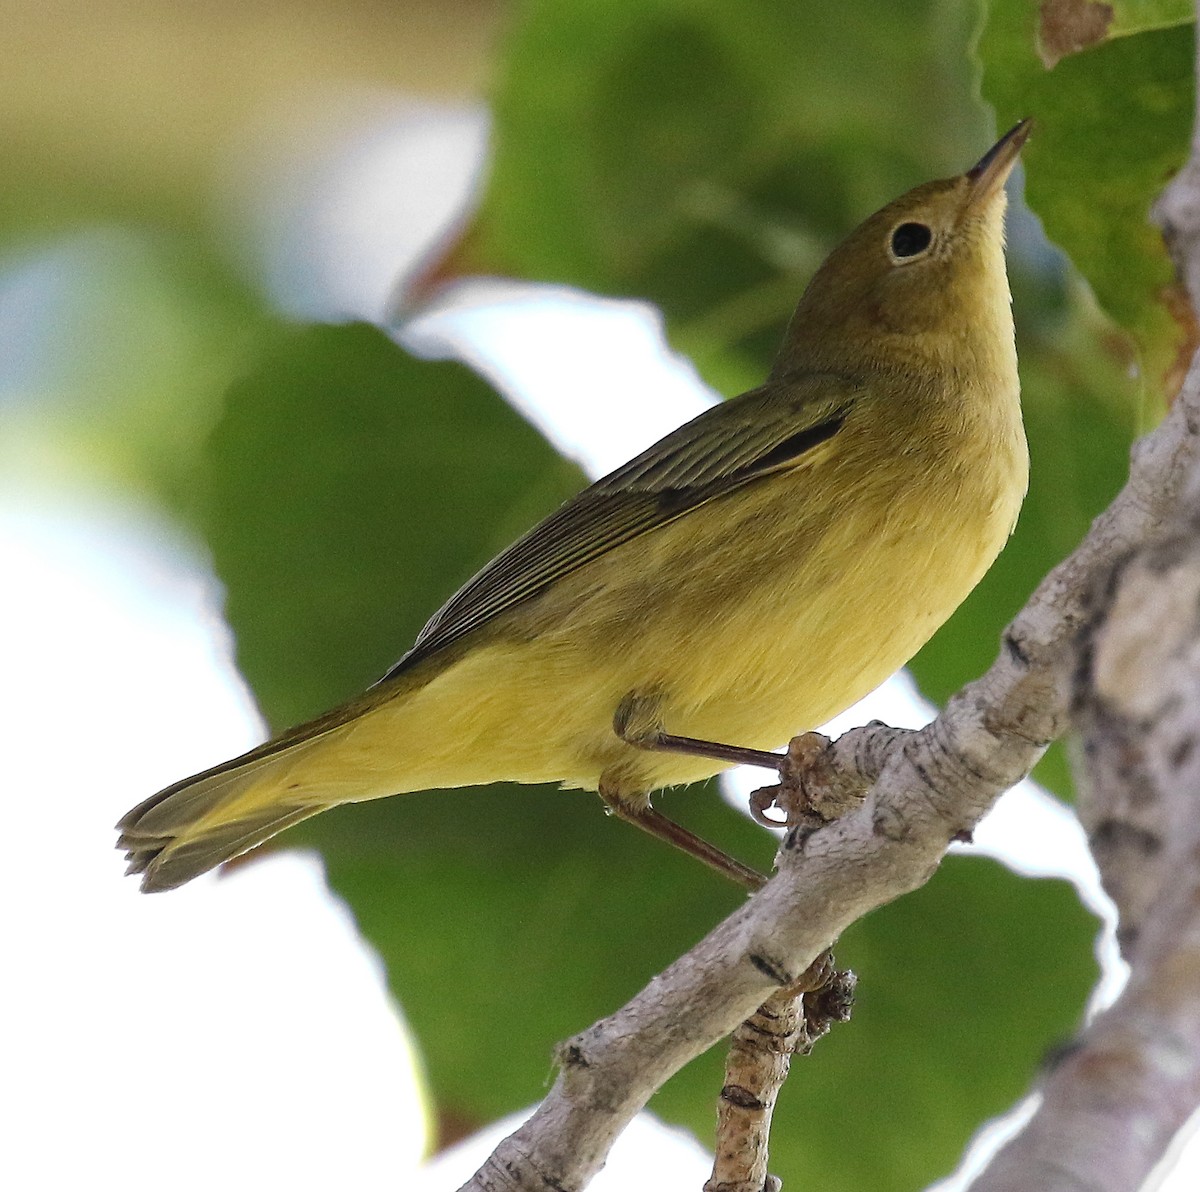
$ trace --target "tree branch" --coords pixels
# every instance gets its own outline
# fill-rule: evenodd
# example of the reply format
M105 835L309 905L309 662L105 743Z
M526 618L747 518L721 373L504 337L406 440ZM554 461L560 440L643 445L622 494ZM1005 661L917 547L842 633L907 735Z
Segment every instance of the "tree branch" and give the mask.
M787 1076L792 1054L807 1055L835 1021L849 1021L856 979L852 972L836 972L831 952L825 952L810 968L798 987L777 992L732 1034L718 1108L714 1168L702 1192L778 1192L780 1181L767 1173L769 1134L776 1098Z
M1194 813L1200 770L1200 523L1183 517L1174 534L1130 559L1105 595L1105 608L1090 636L1090 664L1080 679L1086 765L1094 779L1088 796L1101 848L1096 849L1106 886L1117 896L1123 917L1121 940L1132 975L1119 1001L1092 1023L1044 1081L1042 1106L1023 1131L1001 1151L975 1186L978 1192L1015 1192L1033 1187L1113 1192L1137 1190L1200 1102L1200 818Z

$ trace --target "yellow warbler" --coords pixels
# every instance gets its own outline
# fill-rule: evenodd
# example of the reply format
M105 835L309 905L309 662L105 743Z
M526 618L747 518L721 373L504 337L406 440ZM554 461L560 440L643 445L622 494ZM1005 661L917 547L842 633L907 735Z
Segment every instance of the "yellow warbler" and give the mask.
M494 782L555 783L599 791L609 808L753 887L760 877L652 809L649 796L658 787L703 779L737 759L771 761L764 752L844 710L909 659L976 585L1010 536L1026 489L1028 466L1003 247L1004 184L1031 127L1022 121L964 175L919 186L871 216L834 250L806 287L767 383L698 416L571 500L493 560L434 615L397 666L363 695L232 760L174 784L137 806L119 822L120 843L146 891L170 889L328 807L405 792Z

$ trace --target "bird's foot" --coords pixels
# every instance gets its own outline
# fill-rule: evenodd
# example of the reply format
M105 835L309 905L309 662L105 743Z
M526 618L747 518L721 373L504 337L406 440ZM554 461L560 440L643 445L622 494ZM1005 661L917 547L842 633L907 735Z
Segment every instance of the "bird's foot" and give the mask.
M809 731L793 739L780 759L780 783L753 791L749 801L751 817L767 827L793 829L807 835L835 819L860 802L867 789L862 783L847 784L846 775L836 766L830 737ZM780 815L768 814L774 808Z

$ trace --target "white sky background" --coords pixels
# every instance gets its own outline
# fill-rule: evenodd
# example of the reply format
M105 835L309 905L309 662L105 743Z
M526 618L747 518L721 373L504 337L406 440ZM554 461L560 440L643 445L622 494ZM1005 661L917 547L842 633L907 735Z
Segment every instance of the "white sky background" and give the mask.
M7 979L0 1018L1 1186L34 1190L163 1182L174 1188L453 1189L479 1162L459 1147L416 1176L424 1125L405 1035L374 958L357 940L345 910L326 893L315 858L286 853L152 899L123 877L110 826L132 803L177 777L245 749L262 734L252 703L233 669L215 581L191 544L147 514L54 493L0 489L0 790L6 798L7 856L0 872ZM479 167L485 126L478 112L417 106L375 95L340 107L323 140L282 159L243 208L249 230L274 226L262 265L281 305L307 317L380 317L403 273L454 211L421 209L432 192L462 202ZM714 400L687 365L666 352L653 310L564 290L497 283L474 284L408 330L413 349L462 355L498 382L559 447L600 475ZM979 830L977 849L1016 855L1031 873L1071 873L1094 894L1094 876L1074 817L1026 784ZM627 1135L594 1188L649 1187L695 1191L709 1174L706 1156L690 1139L648 1123ZM852 712L839 727L873 718L918 725L929 716L902 678ZM1193 1167L1163 1186L1195 1188ZM559 385L570 361L571 392Z

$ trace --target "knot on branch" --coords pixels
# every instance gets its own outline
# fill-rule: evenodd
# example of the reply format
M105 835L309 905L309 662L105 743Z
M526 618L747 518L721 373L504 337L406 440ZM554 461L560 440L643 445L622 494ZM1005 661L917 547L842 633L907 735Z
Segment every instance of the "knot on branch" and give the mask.
M803 995L805 1042L796 1048L797 1054L808 1054L818 1039L827 1034L833 1024L850 1020L853 1008L858 978L852 970L830 971L828 979L818 988Z
M587 1069L590 1064L582 1047L574 1040L568 1040L558 1045L556 1049L555 1058L558 1065L561 1069L580 1068Z

